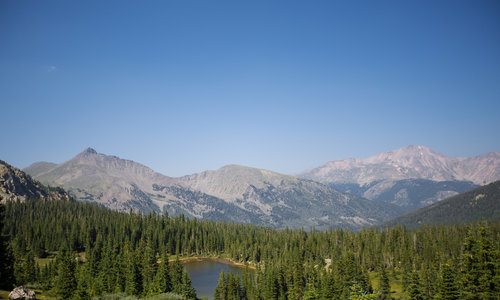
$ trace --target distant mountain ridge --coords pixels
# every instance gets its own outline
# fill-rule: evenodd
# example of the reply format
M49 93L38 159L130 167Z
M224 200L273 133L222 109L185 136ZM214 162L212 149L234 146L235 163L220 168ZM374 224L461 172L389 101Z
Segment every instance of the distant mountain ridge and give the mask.
M381 205L358 196L348 195L316 182L302 179L265 170L235 165L229 165L214 171L208 171L179 178L188 186L203 193L218 197L243 209L259 214L271 224L282 224L291 227L297 227L292 224L300 219L300 226L307 227L327 228L331 225L342 227L344 223L357 227L371 224L376 219L385 218L392 214L398 214L402 211L393 205Z
M318 167L303 172L298 176L325 183L354 183L362 186L376 181L385 180L426 179L436 181L470 181L480 186L500 179L500 152L492 152L470 158L451 158L437 152L425 146L412 145L392 151L383 152L365 159L346 159L328 162Z
M487 185L479 187L470 191L454 196L396 218L382 223L381 226L388 226L403 225L409 228L417 228L424 224L446 224L469 223L485 220L500 221L500 180Z
M330 226L345 227L355 229L365 225L371 225L398 215L402 212L397 206L377 203L357 196L347 195L319 183L269 171L234 165L224 167L216 171L208 171L179 178L168 177L136 162L98 153L93 149L89 148L63 164L36 163L24 169L28 173L45 184L62 187L68 190L72 196L81 201L95 201L113 209L122 210L134 209L146 212L167 210L170 214L182 214L202 219L242 222L279 227L329 228Z
M306 171L298 175L299 177L314 180L331 186L341 191L356 194L372 200L382 201L399 205L408 209L418 208L445 198L474 188L480 185L500 179L500 152L493 152L470 158L450 158L431 149L423 146L412 145L395 150L381 153L365 159L346 159L328 162L318 167Z

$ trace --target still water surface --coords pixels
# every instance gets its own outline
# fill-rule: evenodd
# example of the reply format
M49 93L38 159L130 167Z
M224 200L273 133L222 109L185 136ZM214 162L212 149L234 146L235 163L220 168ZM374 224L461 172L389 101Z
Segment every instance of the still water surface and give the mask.
M224 270L224 272L231 272L236 273L241 275L243 270L242 268L218 261L208 259L204 260L191 261L183 263L184 268L188 272L190 277L192 281L192 285L196 290L198 298L205 297L209 299L213 299L213 294L218 282L221 270Z

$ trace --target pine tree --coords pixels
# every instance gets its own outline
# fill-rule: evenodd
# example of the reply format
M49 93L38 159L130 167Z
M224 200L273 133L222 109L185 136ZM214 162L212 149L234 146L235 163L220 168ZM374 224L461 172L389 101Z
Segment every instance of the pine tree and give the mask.
M58 295L64 299L69 299L73 294L77 286L75 275L75 262L74 257L70 251L64 246L58 253L57 262L58 266L55 287L57 295Z
M184 271L182 276L182 280L180 294L187 299L196 299L196 292L194 288L192 287L192 283L188 273L185 271Z
M144 291L147 291L148 295L152 295L154 289L153 284L153 280L155 276L157 268L156 257L151 245L151 240L148 238L147 242L145 243L143 252L142 253L142 274Z
M496 300L500 295L500 286L498 286L497 278L499 274L495 274L498 272L498 254L494 250L493 244L490 233L485 223L481 223L479 229L479 249L478 253L479 259L480 276L479 281L479 288L481 296L485 299L489 299Z
M11 248L10 249L8 238L7 236L3 235L4 228L5 206L0 202L0 289L9 290L13 286L15 281L14 274L14 259Z
M77 287L75 292L73 297L77 300L90 300L89 285L89 277L88 266L87 264L83 264L81 265L77 265L76 272L77 283Z
M36 265L33 254L30 250L26 255L23 262L22 267L22 281L24 284L29 283L34 283L36 280Z
M178 254L170 269L171 274L170 275L172 286L172 291L175 293L181 294L182 292L182 281L184 270L179 258Z
M449 264L445 264L442 268L441 274L438 287L438 294L436 295L436 299L447 300L452 300L459 299L460 294L459 289L457 285L457 279L455 274L452 268Z
M125 288L125 292L129 295L140 295L142 292L142 279L139 259L137 258L136 254L133 250L129 248L127 255L127 271L125 275L126 277Z
M162 257L161 261L156 274L153 281L153 290L154 294L159 294L169 292L172 290L172 285L170 275L170 269L168 259L168 255L165 251Z
M232 273L228 273L227 276L227 299L230 300L240 300L241 295L240 294L241 289L239 276Z
M380 299L391 299L390 293L391 293L390 289L390 285L388 275L386 271L384 266L381 267L380 278Z
M304 300L314 300L319 298L319 294L313 282L310 281L306 283L306 285L304 295Z
M410 300L424 300L425 298L421 288L420 278L416 270L414 269L410 277L410 281L408 289L408 296Z
M292 283L291 288L289 291L289 299L301 299L303 294L304 286L305 288L304 279L304 270L303 263L297 258L295 258L294 261L292 268Z
M481 275L477 241L474 236L474 233L472 229L470 229L465 241L464 246L464 251L462 257L462 280L461 284L462 286L462 293L461 297L465 299L477 299L477 300L481 299L479 286L480 284L479 279Z
M223 270L221 270L217 285L214 292L214 300L226 300L227 298L227 289L226 278Z

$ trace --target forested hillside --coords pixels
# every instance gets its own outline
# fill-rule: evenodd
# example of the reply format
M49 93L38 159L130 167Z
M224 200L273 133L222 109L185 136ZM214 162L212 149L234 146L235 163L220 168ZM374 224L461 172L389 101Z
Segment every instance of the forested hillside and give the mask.
M370 228L357 232L331 229L327 231L279 230L248 225L186 219L182 216L171 218L165 215L152 214L148 215L115 212L99 206L67 200L49 201L41 199L21 202L8 202L6 206L4 234L10 236L15 260L15 284L33 283L64 298L87 299L91 296L109 293L123 293L143 296L172 291L190 298L194 297L189 278L178 262L168 263L167 254L178 254L184 256L221 256L256 267L256 272L245 271L241 279L229 274L222 274L216 293L217 299L367 299L368 295L382 299L389 299L392 291L402 287L403 291L399 296L415 299L429 299L436 297L448 300L450 295L460 295L461 299L498 299L500 283L500 224L493 223L453 226L425 226L420 230L409 231L401 227L382 229ZM56 260L38 258L55 255ZM45 265L33 261L48 261Z
M403 224L409 228L413 228L421 226L425 224L445 224L470 223L489 219L497 222L500 221L500 181L497 181L475 189L446 199L396 218L392 220L382 223L382 226L394 226L398 224Z

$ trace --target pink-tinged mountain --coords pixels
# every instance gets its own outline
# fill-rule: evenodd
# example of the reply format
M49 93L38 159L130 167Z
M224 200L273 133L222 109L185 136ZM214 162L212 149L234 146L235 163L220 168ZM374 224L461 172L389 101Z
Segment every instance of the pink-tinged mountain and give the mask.
M424 206L457 194L500 179L500 152L489 153L470 158L451 158L423 146L414 145L391 151L381 153L365 159L346 159L328 162L320 166L301 173L299 177L310 179L329 185L342 191L360 195L369 199L393 203L411 209Z

